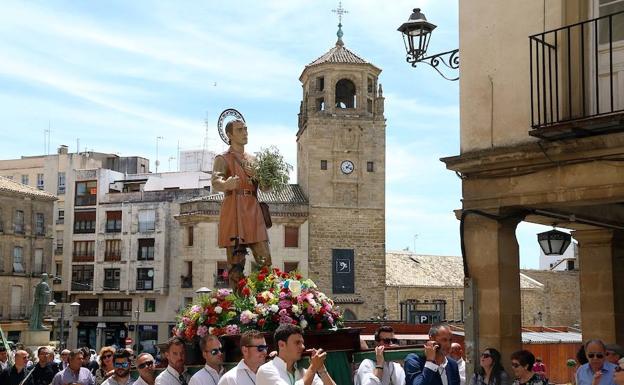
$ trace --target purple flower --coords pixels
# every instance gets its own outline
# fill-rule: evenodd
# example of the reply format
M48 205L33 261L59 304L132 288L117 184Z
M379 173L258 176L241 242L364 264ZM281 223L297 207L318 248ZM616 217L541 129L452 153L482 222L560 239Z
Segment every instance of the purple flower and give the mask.
M238 325L227 325L225 328L225 330L226 334L230 335L239 334L240 330L240 329Z
M282 300L278 302L278 307L281 309L287 309L291 308L292 304L293 303L287 300Z
M197 305L193 305L191 309L191 312L194 313L200 313L202 309L201 306Z
M207 327L203 325L199 327L198 326L197 332L196 334L200 337L204 337L208 332L208 327Z

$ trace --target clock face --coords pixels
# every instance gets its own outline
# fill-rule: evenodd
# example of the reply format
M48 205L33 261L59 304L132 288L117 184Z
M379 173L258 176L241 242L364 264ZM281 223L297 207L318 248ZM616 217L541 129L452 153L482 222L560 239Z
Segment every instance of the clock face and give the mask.
M342 162L340 167L342 172L345 174L349 174L353 172L354 170L354 166L353 162L349 161L350 160L346 160Z

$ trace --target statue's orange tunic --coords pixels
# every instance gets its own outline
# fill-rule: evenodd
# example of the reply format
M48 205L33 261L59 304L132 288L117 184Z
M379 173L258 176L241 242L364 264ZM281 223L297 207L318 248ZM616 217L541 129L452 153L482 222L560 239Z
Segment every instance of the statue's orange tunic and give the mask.
M239 243L246 245L269 240L266 227L256 194L257 189L250 178L245 172L242 166L249 156L229 150L219 156L226 160L227 170L221 170L225 179L237 175L240 179L239 189L226 192L221 208L218 235L218 247L223 247L235 246L235 239L239 238Z

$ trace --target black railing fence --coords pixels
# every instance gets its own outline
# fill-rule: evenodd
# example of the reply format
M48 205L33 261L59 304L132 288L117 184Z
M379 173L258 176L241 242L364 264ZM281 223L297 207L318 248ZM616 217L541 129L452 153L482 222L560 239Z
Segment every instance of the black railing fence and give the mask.
M551 125L620 112L624 112L624 91L622 86L624 77L624 11L615 13L530 36L531 124L534 129L544 128Z

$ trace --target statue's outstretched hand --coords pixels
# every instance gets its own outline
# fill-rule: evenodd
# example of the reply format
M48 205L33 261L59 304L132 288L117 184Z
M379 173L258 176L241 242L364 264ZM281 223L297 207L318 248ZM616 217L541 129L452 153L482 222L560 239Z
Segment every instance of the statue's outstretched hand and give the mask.
M240 184L240 178L237 176L231 176L224 181L226 182L223 182L223 186L225 191L230 191L238 188Z

